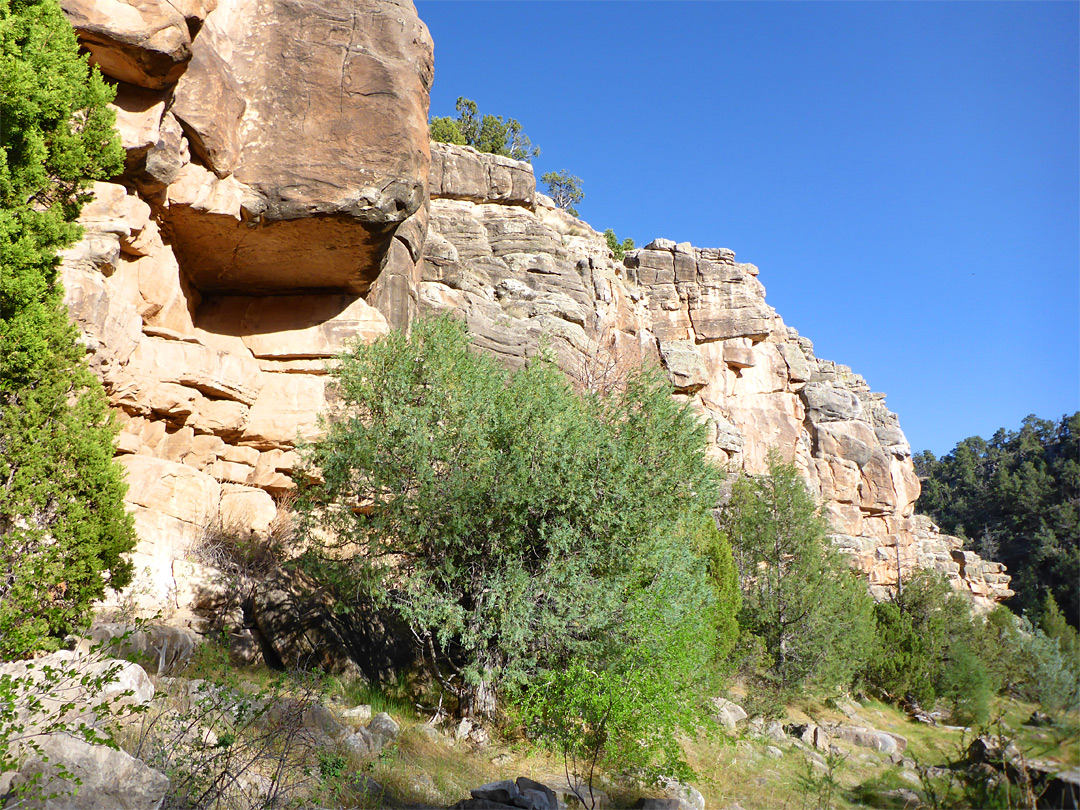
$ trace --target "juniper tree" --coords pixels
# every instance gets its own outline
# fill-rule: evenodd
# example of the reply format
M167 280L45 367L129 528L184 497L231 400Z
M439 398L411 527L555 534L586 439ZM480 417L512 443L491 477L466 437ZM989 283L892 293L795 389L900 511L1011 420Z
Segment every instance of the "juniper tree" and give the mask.
M479 113L476 101L459 96L456 105L458 118L444 117L433 117L429 124L429 136L434 141L475 147L478 151L509 157L528 162L540 153L540 149L532 145L521 124L515 119L504 120L501 116Z
M584 198L584 193L581 189L581 178L570 174L566 170L546 172L540 179L547 185L549 194L557 207L562 208L574 216L578 216L578 212L574 206Z
M114 92L79 54L75 35L55 0L0 0L0 397L0 657L15 656L44 645L86 617L91 603L103 596L106 586L121 587L130 579L130 564L121 555L135 543L132 523L123 506L124 486L119 468L112 462L114 433L101 387L83 362L84 354L63 304L56 252L73 244L81 232L75 221L87 197L88 178L104 179L120 171L123 155L107 104Z
M766 679L782 690L809 688L827 690L848 685L869 654L873 637L873 604L864 585L841 554L828 541L828 527L793 464L781 462L775 452L769 456L769 475L742 479L735 483L730 501L722 513L722 528L729 536L739 564L743 587L740 624L745 632L762 640L766 657Z

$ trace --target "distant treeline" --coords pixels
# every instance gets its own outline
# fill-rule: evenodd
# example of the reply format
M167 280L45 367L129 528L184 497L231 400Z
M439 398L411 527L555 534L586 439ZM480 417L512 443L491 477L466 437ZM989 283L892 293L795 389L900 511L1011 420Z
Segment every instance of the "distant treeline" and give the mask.
M929 450L916 455L913 461L924 488L916 509L932 517L946 532L965 538L965 546L985 557L1006 563L1013 578L1012 587L1018 593L1008 604L1017 613L1026 612L1035 619L1049 594L1053 596L1074 628L1080 623L1080 446L1080 411L1057 422L1026 416L1019 431L998 430L989 441L977 436L966 439L939 460Z

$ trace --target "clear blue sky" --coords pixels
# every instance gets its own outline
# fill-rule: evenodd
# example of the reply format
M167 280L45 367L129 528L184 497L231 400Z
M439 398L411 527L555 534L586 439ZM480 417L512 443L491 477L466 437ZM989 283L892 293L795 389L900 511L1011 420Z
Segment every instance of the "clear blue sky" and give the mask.
M453 115L458 95L475 99L481 111L518 119L542 153L534 162L537 173L563 168L583 178L582 219L642 244L657 236L735 250L739 259L759 265L769 301L789 324L814 341L817 356L849 365L887 398L914 448L943 454L964 438L1016 427L1029 412L1051 420L1080 409L1080 60L1080 4L1073 2L806 2L461 2L421 0L416 4L435 41L432 115Z

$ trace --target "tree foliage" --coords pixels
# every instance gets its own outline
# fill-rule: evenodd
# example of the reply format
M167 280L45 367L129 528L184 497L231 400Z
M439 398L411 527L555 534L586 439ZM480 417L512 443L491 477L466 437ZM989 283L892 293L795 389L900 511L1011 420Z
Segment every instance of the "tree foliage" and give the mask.
M540 154L539 148L532 145L519 122L513 118L505 120L500 116L479 113L476 102L460 96L456 101L457 118L447 117L433 117L429 124L429 136L434 141L474 147L479 151L509 157L517 160L528 161Z
M591 659L574 656L542 669L520 692L526 727L562 754L573 781L590 784L597 765L611 771L689 775L678 739L680 733L694 735L703 715L701 699L711 681L716 655L724 655L735 639L721 634L733 631L734 613L718 602L708 580L713 577L686 536L686 523L672 538L652 542L634 583L625 593L626 601L618 645L607 649L603 657ZM689 524L699 526L712 524L711 515L699 516Z
M988 442L978 436L962 440L951 452L939 459L926 450L913 459L924 488L917 509L931 516L946 531L966 538L966 546L991 559L1006 563L1013 577L1012 588L1018 593L1008 604L1016 611L1037 615L1047 592L1053 594L1071 626L1080 627L1080 411L1055 423L1032 416L1025 417L1020 431L998 430Z
M706 462L703 431L688 410L675 404L655 373L633 374L624 391L607 399L577 396L552 362L540 357L512 374L471 348L464 327L449 318L417 321L410 336L395 331L370 345L355 345L334 374L342 405L326 422L325 437L305 450L306 458L322 479L307 492L307 517L326 539L316 564L324 581L335 583L340 593L366 593L395 609L409 627L435 678L461 700L464 713L490 714L497 692L521 688L539 672L577 660L594 670L608 666L622 650L641 647L633 620L651 592L674 571L685 572L674 592L678 605L695 604L701 632L715 632L702 613L714 600L703 562L695 550L674 539L680 518L706 513L717 497L717 472Z
M556 205L576 217L579 213L574 206L584 198L584 193L581 189L581 178L570 174L565 169L557 172L551 171L542 175L541 179L547 186L549 194Z
M615 259L621 261L625 256L628 251L632 250L635 246L634 240L628 237L620 242L613 229L609 228L604 231L605 240L608 246L613 252Z
M75 35L55 0L0 0L0 268L0 500L0 657L26 653L85 619L90 603L104 595L105 586L122 587L130 576L130 564L120 556L134 545L132 524L123 507L124 487L119 469L112 462L114 434L101 388L83 362L84 353L69 322L57 276L57 251L71 245L81 233L74 221L87 197L87 178L106 178L121 170L123 156L107 104L114 92L78 53Z
M873 635L873 607L864 582L851 569L845 558L832 546L827 537L828 528L793 464L782 462L774 452L769 458L769 475L738 480L721 518L721 527L732 540L742 579L742 610L739 622L744 631L759 638L764 646L768 679L783 691L806 688L824 690L847 686L870 652Z

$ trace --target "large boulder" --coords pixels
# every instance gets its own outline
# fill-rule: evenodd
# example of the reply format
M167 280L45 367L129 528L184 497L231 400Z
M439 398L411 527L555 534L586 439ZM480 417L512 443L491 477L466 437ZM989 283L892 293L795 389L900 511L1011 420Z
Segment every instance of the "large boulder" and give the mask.
M222 4L210 16L193 46L194 57L177 86L173 113L183 125L193 151L209 169L184 195L170 191L168 219L183 266L199 290L262 293L289 290L336 290L365 294L385 266L395 229L425 204L430 158L427 128L428 93L432 77L432 42L411 3L367 0L239 0ZM236 193L232 205L209 206L204 202L216 182L228 179Z
M31 801L25 806L51 810L158 810L170 785L168 778L122 750L88 743L84 740L66 733L56 732L37 739L39 751L29 756L17 773L0 777L0 799L5 790L16 790L21 786L31 786L30 796L50 796L39 801Z
M174 3L163 0L63 0L62 5L65 14L78 33L80 44L89 51L91 60L107 76L150 89L162 89L176 83L192 56L192 28L197 28L208 9L198 2Z
M57 723L74 727L85 722L92 726L107 715L122 715L131 707L147 705L156 692L146 672L137 664L96 654L85 655L66 651L59 651L31 661L18 661L0 664L0 675L13 679L16 710L21 724L29 731L41 729Z

